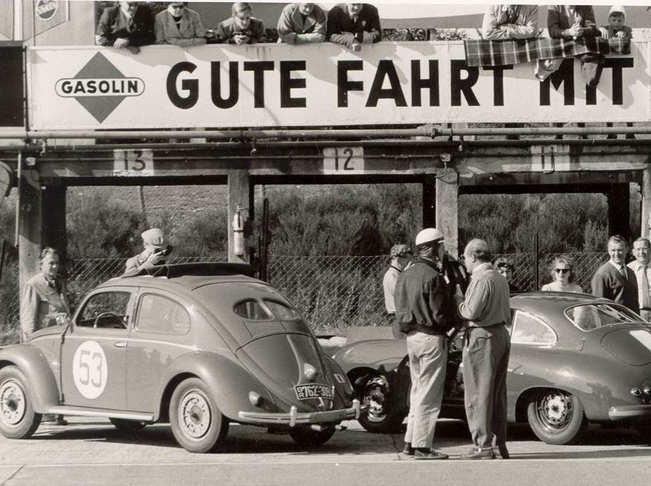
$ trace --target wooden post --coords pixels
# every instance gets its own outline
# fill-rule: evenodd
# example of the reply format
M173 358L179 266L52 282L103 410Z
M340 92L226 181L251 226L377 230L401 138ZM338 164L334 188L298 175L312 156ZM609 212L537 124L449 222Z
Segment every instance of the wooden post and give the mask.
M457 171L447 168L438 173L440 174L436 181L436 228L440 230L443 234L445 239L445 246L447 250L453 257L457 258L459 253L458 230L458 207L459 177Z
M643 181L641 187L642 201L640 219L641 237L649 238L651 231L650 232L651 218L651 167L648 167L643 170Z
M630 239L631 238L629 221L630 217L630 196L628 184L612 184L608 196L608 211L609 235L618 234Z
M245 263L249 262L248 244L245 244L245 254L241 256L235 255L235 240L233 228L233 221L237 211L238 206L243 209L240 213L242 217L245 228L248 226L246 223L252 215L253 208L252 203L250 178L248 170L230 170L228 173L228 258L229 262L234 262Z
M19 249L19 278L21 293L27 281L39 271L39 256L42 245L43 207L42 200L42 192L37 171L33 169L26 168L21 171L19 183L18 233L17 238Z

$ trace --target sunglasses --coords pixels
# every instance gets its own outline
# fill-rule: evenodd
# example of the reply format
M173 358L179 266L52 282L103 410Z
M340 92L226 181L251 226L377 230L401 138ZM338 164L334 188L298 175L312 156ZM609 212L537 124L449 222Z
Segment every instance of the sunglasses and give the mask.
M571 272L571 269L555 269L555 272L558 273L564 273L562 274L566 273Z

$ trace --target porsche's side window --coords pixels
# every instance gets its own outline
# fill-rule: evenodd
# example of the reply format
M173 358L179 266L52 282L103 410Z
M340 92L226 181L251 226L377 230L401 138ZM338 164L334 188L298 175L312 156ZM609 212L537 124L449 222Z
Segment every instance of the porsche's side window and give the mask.
M513 327L511 342L517 344L528 344L543 345L553 344L556 340L556 336L554 332L548 325L532 315L524 312L519 311L516 314Z
M108 329L126 329L128 322L127 312L131 294L127 292L104 292L93 295L89 298L82 309L76 322L77 326L84 327Z
M145 294L140 300L136 329L140 331L172 333L177 334L184 334L188 332L190 328L190 316L183 306L172 300L162 296L153 294Z
M285 321L296 320L300 318L298 312L291 308L281 303L274 301L264 300L264 304L269 310L272 314L275 320L280 320Z
M588 331L599 328L604 326L626 322L635 322L640 319L626 308L609 304L594 304L577 306L570 308L565 311L566 315L575 326L584 331Z
M253 320L270 320L273 318L262 305L258 301L251 299L239 303L234 306L234 311L237 315L246 319Z

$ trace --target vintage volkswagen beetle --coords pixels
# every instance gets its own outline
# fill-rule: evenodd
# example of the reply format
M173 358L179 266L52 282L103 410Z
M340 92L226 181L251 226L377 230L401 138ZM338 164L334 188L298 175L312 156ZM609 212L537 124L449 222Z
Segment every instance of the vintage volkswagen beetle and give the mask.
M117 277L97 287L87 295L69 324L38 330L28 342L0 350L0 432L8 438L27 438L38 428L43 413L108 417L117 428L138 429L153 422L169 422L177 442L191 452L208 452L224 441L230 421L265 426L274 432L288 433L299 445L321 445L330 439L341 421L359 416L359 402L353 399L353 388L337 364L322 351L314 335L293 305L267 283L251 278L249 265L225 264L160 265L155 276L141 275Z
M534 433L545 443L564 444L576 441L589 422L631 425L648 434L651 423L651 326L628 309L611 301L584 294L540 292L512 296L511 351L507 381L509 422L528 422ZM342 366L362 401L361 425L371 432L393 432L399 427L408 412L410 379L405 340L370 340L352 343L334 354L335 361ZM441 417L465 418L461 364L461 340L458 336L450 350Z

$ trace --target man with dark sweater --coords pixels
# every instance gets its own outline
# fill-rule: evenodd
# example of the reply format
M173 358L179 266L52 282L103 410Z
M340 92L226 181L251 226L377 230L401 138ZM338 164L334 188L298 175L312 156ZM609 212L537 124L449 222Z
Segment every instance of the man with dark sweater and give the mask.
M434 228L426 228L418 234L415 241L418 257L414 264L401 273L396 284L395 295L396 318L402 332L407 334L407 345L410 367L411 382L410 407L406 432L404 453L418 459L447 459L448 455L433 449L434 432L442 401L447 364L447 339L446 332L451 328L453 308L451 294L440 268L445 252L442 233Z
M380 41L382 37L382 32L378 10L375 6L369 4L355 3L349 4L338 4L331 9L328 14L326 39L331 42L343 45L354 51L360 51L362 44L372 44Z
M610 260L600 267L595 273L591 281L592 293L593 295L610 299L627 307L637 313L639 312L637 281L636 276L634 271L626 266L625 261L627 250L627 243L623 236L617 235L613 235L608 241L607 249L610 256Z

